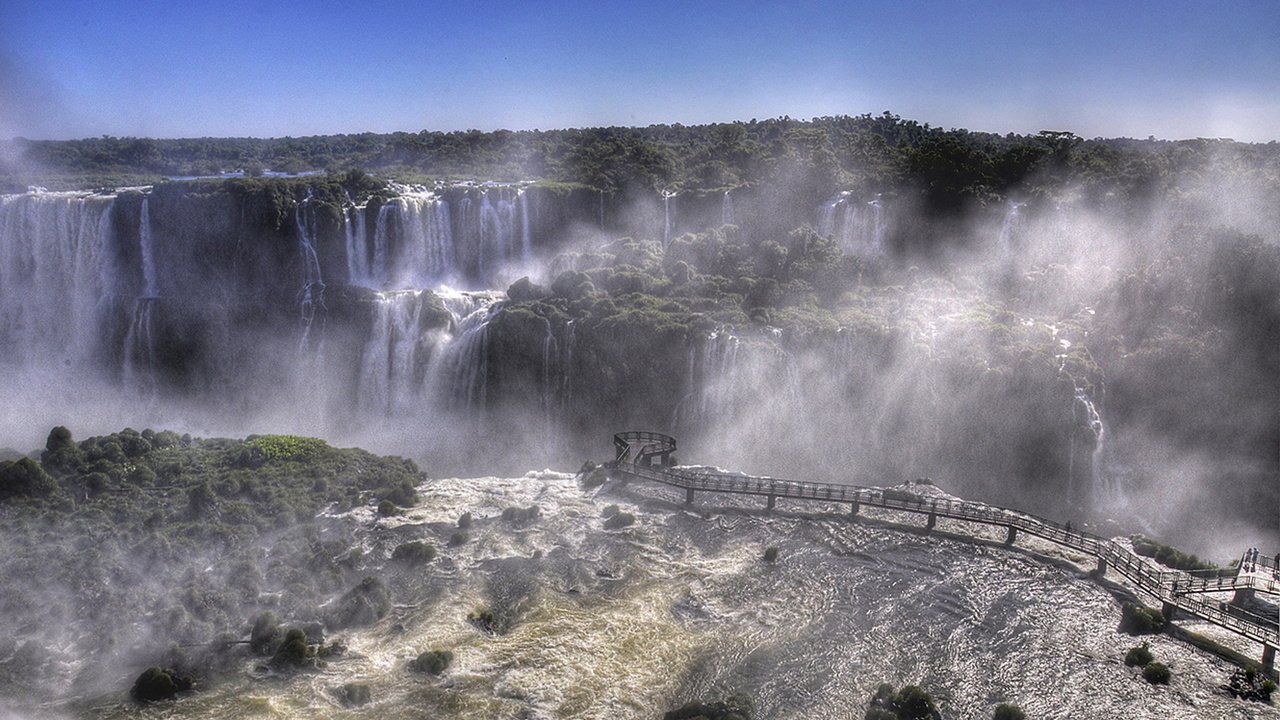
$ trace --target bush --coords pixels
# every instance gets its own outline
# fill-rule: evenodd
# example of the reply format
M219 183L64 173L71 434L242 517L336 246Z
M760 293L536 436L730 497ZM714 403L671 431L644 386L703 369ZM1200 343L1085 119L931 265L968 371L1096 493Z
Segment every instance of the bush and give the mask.
M1010 704L1000 704L995 709L993 716L993 720L1025 720L1026 716L1024 712L1016 705Z
M511 507L504 509L502 516L503 521L519 524L530 522L537 519L540 515L540 509L536 504L527 508Z
M605 519L604 528L609 530L618 529L629 526L635 523L636 518L633 514L625 512L617 512Z
M272 612L266 610L255 619L250 635L250 647L253 652L264 655L276 648L281 639L281 630L278 617Z
M498 633L498 619L494 612L490 609L485 607L481 607L469 613L467 617L468 621L472 623L482 630L487 633L494 634Z
M763 555L763 559L765 562L772 563L776 562L779 556L779 549L775 546L768 546Z
M473 521L473 517L471 512L464 512L459 518L457 522L457 527L462 530L469 529Z
M1140 646L1136 646L1130 649L1127 653L1124 661L1127 667L1144 667L1153 661L1153 656L1149 649L1148 644L1144 642Z
M417 658L411 661L408 666L411 671L436 675L442 674L451 664L453 657L453 652L446 650L430 650L419 654Z
M371 691L369 685L364 683L346 683L338 690L338 695L343 704L348 707L357 707L365 705L371 702Z
M1216 569L1218 566L1213 563L1202 560L1196 556L1185 553L1171 546L1159 543L1140 535L1131 536L1131 541L1135 552L1141 556L1153 558L1158 562L1172 568L1187 571Z
M1142 674L1147 681L1152 684L1168 684L1171 676L1169 668L1163 664L1158 662L1151 662L1144 667Z
M708 703L690 702L677 709L666 712L663 716L663 720L751 720L753 709L753 705L748 697L735 694L723 701Z
M391 606L389 592L381 581L373 577L365 577L360 584L345 594L340 600L332 618L331 627L342 628L369 625L384 617L389 611Z
M469 541L469 534L460 530L455 532L450 536L449 543L449 547L458 547L463 545Z
M941 720L941 715L930 695L918 686L910 685L904 687L896 693L891 685L886 683L879 686L871 699L866 718L876 720L883 718L892 718L896 720Z
M173 698L180 692L190 690L194 684L193 680L189 676L183 675L174 670L157 667L149 667L135 680L130 693L132 699L138 702L149 702Z
M1133 635L1155 634L1163 631L1166 622L1162 614L1157 610L1126 602L1122 606L1122 618L1118 630Z
M1270 703L1272 695L1276 689L1276 683L1262 675L1252 668L1235 670L1224 688L1234 696L1244 700L1257 702Z
M314 665L314 655L307 645L305 632L300 629L294 628L287 631L283 640L277 649L271 660L271 666L285 668L299 668Z
M392 553L392 560L416 564L429 562L436 557L437 552L434 546L424 541L411 541L397 546Z
M56 481L37 463L26 456L16 461L8 461L0 462L0 500L15 497L46 497L54 493L58 488Z
M391 501L385 499L380 501L377 507L377 513L383 517L390 517L402 515L404 512Z

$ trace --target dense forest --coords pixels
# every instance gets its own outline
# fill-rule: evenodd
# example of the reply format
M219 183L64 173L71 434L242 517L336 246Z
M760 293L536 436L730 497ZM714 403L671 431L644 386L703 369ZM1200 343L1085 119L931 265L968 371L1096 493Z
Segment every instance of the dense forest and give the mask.
M31 183L57 187L150 183L166 177L204 176L239 171L246 174L365 171L387 178L498 181L545 181L580 184L608 192L643 188L662 191L714 191L761 184L784 184L819 197L836 187L857 192L920 192L931 208L955 211L972 202L988 202L1012 195L1030 197L1057 192L1069 185L1090 198L1115 202L1155 197L1191 180L1183 170L1201 178L1216 168L1249 175L1251 181L1274 184L1280 179L1280 144L1244 144L1226 140L1084 139L1066 131L1043 131L1035 135L997 134L933 127L886 112L881 115L841 116L804 121L787 117L696 126L665 125L537 131L374 133L310 137L162 139L105 137L66 141L10 140L0 155L0 182L18 190Z

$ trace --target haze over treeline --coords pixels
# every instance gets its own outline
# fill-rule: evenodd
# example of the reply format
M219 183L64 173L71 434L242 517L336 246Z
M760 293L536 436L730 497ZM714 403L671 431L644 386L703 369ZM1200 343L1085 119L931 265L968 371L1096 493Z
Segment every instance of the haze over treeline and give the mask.
M1092 192L1150 196L1166 189L1182 168L1200 171L1206 161L1274 178L1280 153L1276 143L1257 144L1211 139L1173 141L1123 138L1085 140L1064 129L1023 135L941 128L887 113L797 120L789 117L692 126L664 125L535 131L362 133L311 137L160 139L109 136L67 141L11 140L0 144L0 178L18 190L25 181L43 181L51 187L152 181L167 176L199 176L239 170L252 174L268 170L287 173L360 169L389 177L518 181L544 180L578 183L610 192L639 185L662 189L722 189L794 177L822 188L924 189L931 203L957 205L966 201L988 202L1012 193L1034 194L1072 180Z

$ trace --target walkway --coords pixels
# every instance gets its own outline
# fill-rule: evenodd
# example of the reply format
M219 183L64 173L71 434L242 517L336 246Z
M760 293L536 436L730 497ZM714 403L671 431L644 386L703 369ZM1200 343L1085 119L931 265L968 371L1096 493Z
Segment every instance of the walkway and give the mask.
M942 517L1007 527L1006 544L1012 544L1021 531L1096 557L1100 575L1112 568L1143 592L1160 601L1165 618L1171 618L1175 609L1225 628L1263 645L1262 662L1268 673L1274 671L1275 650L1280 646L1280 627L1277 622L1228 603L1204 596L1206 592L1233 591L1280 593L1280 583L1263 572L1221 578L1164 569L1113 540L1066 527L1029 514L975 502L922 496L904 491L828 483L809 482L675 468L671 466L676 440L660 433L631 431L614 435L616 457L611 467L619 474L685 489L687 502L692 502L697 491L764 496L770 509L778 497L849 504L856 515L862 505L927 515L927 530L935 527L937 517Z

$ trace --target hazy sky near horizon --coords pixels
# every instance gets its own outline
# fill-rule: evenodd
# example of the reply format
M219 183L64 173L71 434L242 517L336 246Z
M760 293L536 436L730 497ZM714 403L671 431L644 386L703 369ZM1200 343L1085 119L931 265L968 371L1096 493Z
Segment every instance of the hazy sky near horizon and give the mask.
M1280 2L1265 0L1219 2L1094 0L1069 2L923 1L651 2L370 2L227 0L219 2L6 0L0 31L0 136L60 139L103 135L171 137L304 135L363 132L638 125L891 112L936 126L998 132L1073 131L1083 136L1229 137L1249 141L1280 140Z

